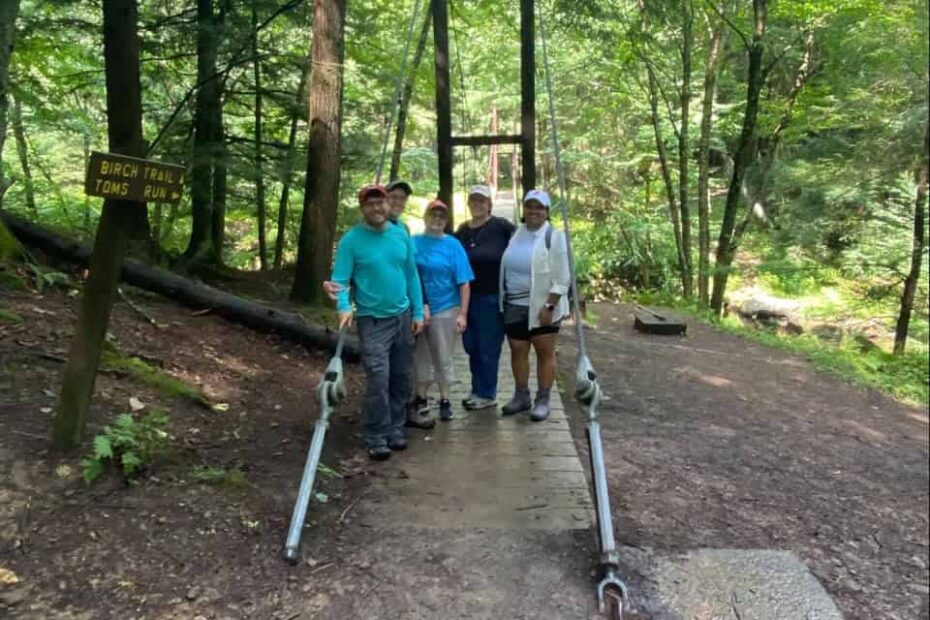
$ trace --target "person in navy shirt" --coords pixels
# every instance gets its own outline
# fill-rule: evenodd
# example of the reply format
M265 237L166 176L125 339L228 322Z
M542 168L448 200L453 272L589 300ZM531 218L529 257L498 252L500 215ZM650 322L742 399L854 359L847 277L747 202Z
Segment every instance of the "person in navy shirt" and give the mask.
M415 259L422 283L430 302L430 318L427 326L417 342L414 359L416 382L415 408L419 415L429 415L427 392L434 381L438 386L440 397L440 420L450 421L454 416L449 397L453 378L453 356L456 340L466 330L470 295L470 282L474 276L464 249L457 239L444 233L449 217L449 207L439 200L434 200L428 204L424 218L425 234L413 236L413 242L416 249Z
M463 335L463 346L468 355L471 374L471 394L462 402L467 410L497 408L498 371L505 331L503 315L500 309L499 280L502 257L516 227L506 219L492 215L492 193L487 185L476 185L469 188L468 205L472 218L460 226L455 234L463 246L475 275L471 290L471 302L468 309L468 326Z

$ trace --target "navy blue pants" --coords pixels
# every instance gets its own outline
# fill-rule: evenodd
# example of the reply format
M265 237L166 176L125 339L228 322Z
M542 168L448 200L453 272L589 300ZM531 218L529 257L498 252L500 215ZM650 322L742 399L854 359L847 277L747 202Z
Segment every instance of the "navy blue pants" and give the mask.
M498 371L503 342L505 336L503 316L499 308L499 298L497 294L471 296L468 312L468 326L463 335L463 347L468 355L472 381L472 393L483 398L495 399L497 395Z

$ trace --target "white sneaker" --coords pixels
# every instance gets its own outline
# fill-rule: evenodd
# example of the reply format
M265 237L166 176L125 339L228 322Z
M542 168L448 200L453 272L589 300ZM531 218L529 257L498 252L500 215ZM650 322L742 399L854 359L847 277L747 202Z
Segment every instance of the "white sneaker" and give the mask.
M472 400L471 400L465 405L467 409L474 410L478 410L496 407L497 403L495 399L478 397L476 397Z

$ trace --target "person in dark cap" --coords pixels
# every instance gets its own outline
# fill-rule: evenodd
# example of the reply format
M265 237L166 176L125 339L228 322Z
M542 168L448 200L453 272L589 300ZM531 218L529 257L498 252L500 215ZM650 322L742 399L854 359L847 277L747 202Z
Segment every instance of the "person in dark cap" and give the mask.
M410 380L415 337L423 327L423 304L413 242L403 229L390 223L385 189L379 185L367 185L357 193L364 220L345 233L338 244L331 279L338 287L337 300L340 327L350 325L356 315L362 362L366 372L367 384L362 411L365 445L372 460L387 460L393 450L404 450L407 445L405 438L406 405L410 390ZM355 309L350 301L348 287L350 280L353 284Z
M400 218L405 210L408 199L413 193L413 188L408 182L401 180L394 180L385 187L387 193L386 200L389 210L389 218L393 223L402 225L409 234L409 227Z

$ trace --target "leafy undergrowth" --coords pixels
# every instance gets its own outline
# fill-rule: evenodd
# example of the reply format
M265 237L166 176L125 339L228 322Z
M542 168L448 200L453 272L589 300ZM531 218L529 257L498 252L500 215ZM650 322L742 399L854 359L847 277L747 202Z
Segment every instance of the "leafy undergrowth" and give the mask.
M137 418L128 413L122 413L115 418L112 424L104 426L101 433L94 438L92 451L82 462L84 482L91 483L103 474L109 464L120 470L127 481L131 481L149 466L151 462L168 449L171 438L169 434L169 418L166 412L159 410L154 410Z
M731 316L719 321L710 320L705 314L695 314L703 320L724 331L748 338L764 344L804 355L818 368L865 387L873 388L904 402L927 405L930 400L930 360L927 347L914 342L904 355L897 356L877 348L863 349L855 343L846 340L835 344L829 343L810 335L786 335L771 331L748 328Z
M930 354L927 316L916 308L912 318L906 353L897 357L890 352L894 337L893 324L897 309L892 296L876 297L865 284L833 275L828 282L815 281L800 270L780 272L758 268L760 274L751 278L731 277L730 300L751 296L749 291L762 291L797 303L796 316L808 333L797 335L746 325L734 314L718 320L707 311L677 296L661 291L641 293L634 296L634 301L646 305L670 307L693 316L724 331L805 356L818 368L861 386L875 389L906 403L926 405L930 400ZM818 337L815 333L820 325L833 326L834 338Z

